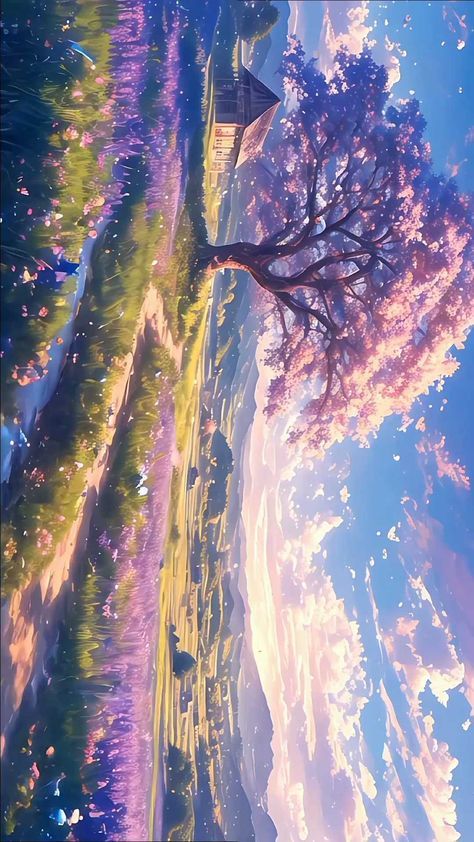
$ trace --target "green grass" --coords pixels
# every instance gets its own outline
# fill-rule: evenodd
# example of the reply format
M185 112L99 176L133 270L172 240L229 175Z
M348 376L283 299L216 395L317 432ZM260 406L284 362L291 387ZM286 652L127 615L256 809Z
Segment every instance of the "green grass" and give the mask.
M148 342L140 372L140 380L133 397L130 408L130 415L134 418L121 437L119 448L110 473L108 483L101 497L100 506L103 516L106 520L108 529L111 534L115 531L119 534L124 526L134 526L137 530L143 522L142 512L144 500L138 494L137 481L146 459L153 446L152 434L159 418L160 402L165 394L169 394L177 379L177 372L174 364L166 350ZM160 377L155 376L159 371Z
M11 378L14 364L25 365L33 355L45 349L65 322L66 290L55 291L43 285L18 281L25 268L32 276L37 268L35 260L54 244L64 247L69 260L77 261L92 222L100 218L112 178L112 156L107 157L103 169L99 164L99 154L114 136L113 117L109 110L112 86L110 29L117 13L113 3L98 4L93 0L78 0L76 4L48 0L42 18L34 21L39 41L37 60L32 60L30 36L24 25L30 14L29 3L8 1L4 16L20 21L20 34L5 53L6 72L3 93L5 100L5 176L2 189L2 205L6 210L16 204L15 216L9 213L9 224L3 226L4 263L2 270L3 318L2 333L11 337L12 344L3 361L4 414L14 416L17 389ZM202 131L196 130L192 139L189 154L189 176L186 194L187 215L182 216L174 266L155 282L165 297L170 324L176 338L187 333L183 322L188 310L198 297L198 280L194 278L196 244L205 237L202 196ZM129 233L132 256L128 262L112 253L102 277L122 278L122 289L114 289L114 305L108 300L108 315L122 311L124 300L140 287L135 275L147 275L159 237L165 235L163 221L158 215L145 221L143 207L134 206L136 225ZM165 50L161 22L157 22L147 58L147 81L140 101L147 129L153 129L161 83L158 70ZM78 41L94 57L94 65L77 56L52 57L47 39L65 41L61 27L67 16L72 24L67 36ZM115 339L121 354L128 331L116 325ZM133 320L140 303L137 299L128 306L124 317ZM18 176L24 169L27 174L22 184L30 195L18 194ZM197 33L187 32L188 49L197 49ZM48 308L47 317L37 316L42 307ZM75 279L70 279L68 291L75 289ZM28 317L21 316L22 307L27 307ZM32 225L31 220L39 217L40 221ZM28 216L30 205L34 213Z
M199 279L188 274L195 263L195 247L189 215L183 210L168 271L162 277L153 270L152 261L160 240L166 235L160 214L145 220L143 200L139 197L143 174L137 169L129 201L123 206L117 225L105 232L93 262L91 279L77 322L79 364L68 363L56 396L43 412L41 427L47 437L42 439L42 446L34 449L23 476L20 502L11 508L2 535L3 585L7 593L30 576L39 574L51 560L55 550L79 513L87 469L91 467L101 446L110 442L107 413L114 387L122 376L122 362L131 349L143 300L150 283L154 284L162 296L172 332L188 342L193 365L198 363L198 344L202 339L202 317L207 302L208 286L199 286ZM169 378L174 379L165 351L156 349L151 365L164 370ZM177 401L183 413L189 383L187 376L177 388ZM148 412L145 405L152 395L144 393L139 415ZM149 420L144 414L143 424Z
M31 49L31 34L25 24L31 13L31 4L9 2L3 10L5 22L18 20L18 33L5 36L4 67L2 97L5 110L3 125L5 149L2 205L6 219L2 229L3 260L1 277L3 301L2 334L12 337L12 350L6 356L3 368L7 387L6 411L14 412L14 395L8 387L13 363L24 365L34 353L42 350L64 324L65 289L58 291L37 283L19 281L25 268L32 276L38 267L35 260L43 257L54 244L64 246L69 260L77 260L88 231L88 217L84 215L85 202L101 202L105 186L111 179L110 164L101 170L97 155L112 130L112 116L102 111L110 94L110 40L105 28L106 7L98 5L92 0L80 0L76 3L47 2L40 17L34 17L32 34L38 42L33 53ZM73 23L68 37L75 38L94 54L95 68L83 58L66 54L57 41L65 43L61 26L68 16ZM95 138L90 146L82 143L86 132ZM46 317L39 319L38 314L43 306L49 311ZM22 305L28 309L28 318L21 318ZM80 89L82 97L72 95ZM95 218L101 211L96 207Z
M194 175L187 187L185 205L181 213L169 263L165 272L158 272L154 264L157 250L166 243L167 233L161 213L146 214L144 199L146 169L144 159L136 157L129 172L129 186L115 221L108 226L94 249L90 276L76 326L79 337L79 365L68 364L57 395L43 413L42 429L47 435L39 449L33 449L22 482L20 502L10 508L8 522L2 536L3 584L7 592L30 576L40 573L51 560L55 550L79 512L87 469L91 466L99 448L111 438L107 424L107 412L114 386L122 376L122 362L131 349L139 315L148 288L152 283L162 296L167 320L175 341L186 341L196 333L207 298L207 289L197 269L197 247L202 235L202 215L199 211L202 195L198 177L201 170L194 160ZM35 323L35 341L45 343L48 335L47 328ZM202 132L197 131L193 142L195 158L200 148L202 168ZM24 346L26 350L33 334L27 325L24 334ZM65 304L64 293L57 301L56 315Z
M205 334L206 324L205 318L209 293L213 279L209 278L207 284L202 287L200 299L190 313L188 321L188 329L190 333L188 337L184 369L176 390L175 402L176 434L178 449L183 452L189 433L189 423L191 419L198 411L198 403L196 391L196 386L199 375L199 366L202 359L202 352Z
M77 590L76 604L70 612L68 624L61 631L58 656L52 670L53 680L39 693L33 712L23 711L19 724L12 733L9 748L9 773L2 781L5 810L2 817L2 839L16 839L23 838L40 839L44 832L45 811L50 812L52 790L44 785L65 775L63 787L67 787L67 798L85 814L91 799L89 793L97 790L98 762L84 763L87 746L88 725L100 703L101 697L113 685L110 676L106 675L100 654L109 631L100 611L100 606L109 590L107 581L88 573ZM35 782L31 772L33 760L41 771L39 781ZM47 756L46 751L53 739L53 756Z
M201 750L206 758L205 786L210 798L209 813L209 826L215 826L212 803L219 774L219 762L212 734L212 722L218 723L223 716L223 706L219 699L224 697L235 644L228 628L230 619L228 588L225 581L222 554L215 551L214 542L221 540L215 536L224 533L226 512L212 525L206 519L209 477L202 475L199 491L186 491L188 467L208 458L199 427L200 386L206 323L207 304L212 286L212 277L203 275L200 283L198 298L187 310L187 318L184 322L185 352L182 374L176 387L175 410L177 443L183 459L182 467L173 472L170 500L167 543L160 596L160 631L157 658L158 680L154 715L157 752L155 756L154 781L156 786L159 773L159 746L176 743L185 759L198 774L202 785L202 766L194 752L189 757L186 734L182 744L180 715L175 713L179 708L179 691L171 672L168 633L169 622L175 624L184 647L198 660L194 697L194 714L207 723L200 731ZM224 73L233 65L237 40L234 20L229 5L224 4L219 21L219 45L214 44L211 63ZM194 819L192 802L185 801L181 821L171 827L165 812L165 839L192 839ZM219 195L206 186L205 199L206 219L212 230L219 213ZM216 682L216 692L205 711L198 702L198 687L205 686L206 676ZM195 563L193 550L195 534L199 536L198 563L202 564L202 581L193 580L192 568ZM191 606L196 610L198 640L189 632L188 619ZM227 310L235 306L234 296L230 294L221 313L222 320L226 320ZM213 673L213 655L217 653L218 677ZM204 140L205 156L208 150L208 130ZM172 788L174 780L167 777L167 791ZM212 101L208 105L208 129ZM212 97L212 80L207 96ZM195 493L199 493L198 501L193 501ZM221 360L227 351L222 348Z
M77 259L88 231L88 217L83 213L85 205L101 198L105 187L111 180L111 159L103 170L99 165L98 155L107 139L112 136L112 117L105 109L110 95L111 71L111 48L110 37L104 27L104 19L100 6L91 0L79 0L74 21L74 27L83 48L94 57L94 66L84 59L78 69L76 63L70 69L70 75L66 86L52 83L42 91L42 96L50 105L55 116L60 122L60 130L54 136L54 142L63 153L57 196L59 204L55 212L63 214L55 232L60 243L65 246L69 259ZM91 145L80 145L86 131L93 137ZM101 78L105 82L97 83L96 78ZM79 91L82 96L75 96Z
M106 246L117 241L105 234L103 246L94 265L94 278L81 308L77 324L77 333L82 337L78 346L79 364L68 363L56 396L44 411L41 424L44 433L41 447L35 448L24 472L21 501L9 511L10 519L3 532L3 583L7 591L29 576L40 573L51 560L57 546L78 514L87 471L102 445L109 443L108 411L114 386L123 376L121 362L130 351L146 289L151 281L151 259L160 231L160 215L145 227L143 220L143 207L138 201L127 235L120 247L106 255ZM161 357L161 365L169 370L169 363Z

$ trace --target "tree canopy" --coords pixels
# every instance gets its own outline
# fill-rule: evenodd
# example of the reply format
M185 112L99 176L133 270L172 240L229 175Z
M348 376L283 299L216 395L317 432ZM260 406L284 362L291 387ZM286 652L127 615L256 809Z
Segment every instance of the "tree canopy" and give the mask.
M282 129L264 164L258 209L259 242L215 247L209 257L213 265L246 268L264 292L263 300L271 305L274 340L266 358L274 373L268 396L268 414L277 413L293 405L300 408L289 438L317 455L348 435L365 443L370 432L378 429L386 415L408 411L415 397L456 370L458 363L451 354L452 345L461 345L474 319L472 197L460 194L455 183L433 173L430 146L424 138L425 123L416 99L388 105L387 71L373 61L369 51L357 56L339 52L330 79L319 72L316 60L307 61L299 42L292 37L282 63L284 86L295 107L281 120Z
M267 0L253 0L253 2L244 2L244 0L239 0L234 6L235 10L238 33L245 41L254 41L263 39L272 29L279 17L279 10Z

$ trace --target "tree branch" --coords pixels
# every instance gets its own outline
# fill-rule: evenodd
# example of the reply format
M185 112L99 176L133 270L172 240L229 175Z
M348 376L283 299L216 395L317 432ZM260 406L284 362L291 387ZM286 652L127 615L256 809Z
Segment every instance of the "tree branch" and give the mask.
M289 309L296 314L304 314L307 316L312 316L320 322L331 335L334 331L334 326L324 314L320 311L311 307L310 305L304 304L296 299L287 292L279 292L274 294Z

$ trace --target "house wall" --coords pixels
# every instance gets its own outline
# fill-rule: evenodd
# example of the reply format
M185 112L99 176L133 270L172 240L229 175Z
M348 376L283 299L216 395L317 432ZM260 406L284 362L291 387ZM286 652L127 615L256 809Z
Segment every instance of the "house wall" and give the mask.
M240 146L240 141L243 131L242 127L234 123L224 123L214 122L212 129L210 142L211 146L212 167L212 171L223 172L235 164L236 157Z

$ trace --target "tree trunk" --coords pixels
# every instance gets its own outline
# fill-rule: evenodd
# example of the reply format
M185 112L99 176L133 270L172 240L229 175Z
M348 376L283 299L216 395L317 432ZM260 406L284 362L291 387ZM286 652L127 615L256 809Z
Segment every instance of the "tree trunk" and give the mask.
M232 268L250 269L250 266L259 263L259 247L254 244L245 242L239 242L225 245L206 245L202 252L202 256L205 263L215 269Z
M291 291L289 280L269 272L268 266L279 257L278 246L258 245L247 242L238 242L220 246L206 245L202 252L203 265L218 271L227 268L238 269L246 271L253 277L258 284L269 291L274 293L286 291Z
M227 268L240 269L248 272L262 288L271 293L300 320L309 326L309 316L316 318L323 327L329 332L336 332L336 324L329 316L317 309L294 298L291 294L302 287L301 281L291 278L281 277L270 272L268 267L272 261L279 257L279 250L278 246L263 244L259 246L251 243L243 242L220 246L206 246L203 256L204 265L208 266L217 271Z

